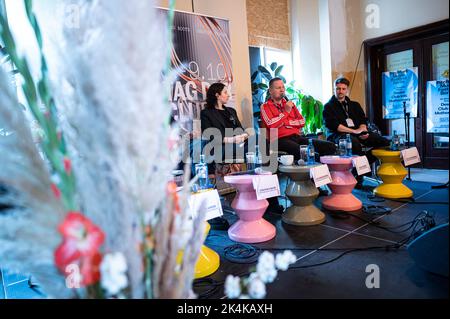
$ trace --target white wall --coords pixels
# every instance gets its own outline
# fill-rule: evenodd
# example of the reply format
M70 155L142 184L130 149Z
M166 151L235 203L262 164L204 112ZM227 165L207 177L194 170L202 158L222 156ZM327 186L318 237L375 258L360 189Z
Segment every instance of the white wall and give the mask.
M311 95L315 98L324 101L328 100L330 96L324 92L329 89L322 83L329 81L331 67L329 39L328 16L323 14L324 10L328 12L328 4L322 0L291 0L291 22L292 36L294 77L297 85L306 93Z
M380 28L363 28L363 40L374 38L398 32L449 18L449 0L384 0L361 0L361 16L366 17L365 7L370 4L374 4L378 6L380 11Z
M193 0L195 13L213 16L221 18L228 19L230 23L230 32L233 70L236 98L235 104L238 115L244 127L253 127L252 95L251 94L250 69L249 56L246 4L246 0L230 0L226 1L218 0ZM192 12L192 0L177 0L175 9L183 11ZM168 8L168 0L160 0L160 6Z

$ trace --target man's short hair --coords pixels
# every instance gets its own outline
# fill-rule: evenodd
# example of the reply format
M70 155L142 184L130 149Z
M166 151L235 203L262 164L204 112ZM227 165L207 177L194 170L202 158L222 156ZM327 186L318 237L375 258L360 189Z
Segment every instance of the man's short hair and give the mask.
M276 77L272 78L269 82L269 88L272 88L273 83L276 81L283 81L282 79L278 77Z
M348 87L350 85L350 81L346 78L344 77L340 77L336 79L334 85L335 83L335 87L337 84L341 84L341 83L346 85Z

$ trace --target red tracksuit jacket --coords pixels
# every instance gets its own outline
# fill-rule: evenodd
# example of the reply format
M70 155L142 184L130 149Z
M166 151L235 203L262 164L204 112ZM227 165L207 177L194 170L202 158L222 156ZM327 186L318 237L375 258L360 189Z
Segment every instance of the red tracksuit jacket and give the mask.
M302 127L305 125L305 121L303 117L299 112L296 106L293 107L289 113L285 111L284 107L287 101L283 99L280 104L276 105L271 98L261 106L261 117L264 127L268 129L267 131L268 137L271 141L277 138L280 138L296 134L300 136ZM270 136L270 128L278 128L278 136Z

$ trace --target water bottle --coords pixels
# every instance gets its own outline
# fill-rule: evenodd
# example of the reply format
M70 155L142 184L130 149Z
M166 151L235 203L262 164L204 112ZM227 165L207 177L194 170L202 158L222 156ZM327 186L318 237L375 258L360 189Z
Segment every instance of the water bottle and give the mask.
M391 140L391 150L394 151L398 151L399 149L399 135L398 137L397 132L395 129L393 132L393 136Z
M209 185L208 180L208 167L205 160L205 155L201 153L200 158L200 162L195 165L195 174L198 175L198 183L199 189L207 189Z
M307 149L307 164L310 165L315 163L315 151L312 140L310 137Z
M259 145L256 145L255 148L255 168L261 167L262 165L262 157L260 152Z
M351 157L352 155L352 143L351 136L350 134L346 134L346 155L347 157Z

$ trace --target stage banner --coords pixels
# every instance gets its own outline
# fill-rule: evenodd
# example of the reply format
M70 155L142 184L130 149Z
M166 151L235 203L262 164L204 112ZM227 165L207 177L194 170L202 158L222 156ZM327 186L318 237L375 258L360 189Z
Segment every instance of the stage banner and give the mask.
M444 81L428 81L427 84L426 99L427 97L427 133L449 133L449 79Z
M227 107L235 107L235 95L233 85L231 46L229 31L229 22L223 19L184 12L175 11L172 29L173 37L173 45L171 59L172 67L176 74L176 78L171 87L170 101L172 106L174 119L178 121L183 129L189 132L196 126L193 120L199 120L201 110L205 107L206 91L211 83L220 82L227 86L230 97ZM162 14L167 16L169 11L162 8L158 8Z
M406 102L406 112L410 112L410 117L417 117L418 97L418 67L410 68L404 70L400 70L392 72L382 72L382 96L383 118L388 119L395 119L404 118L403 102Z

